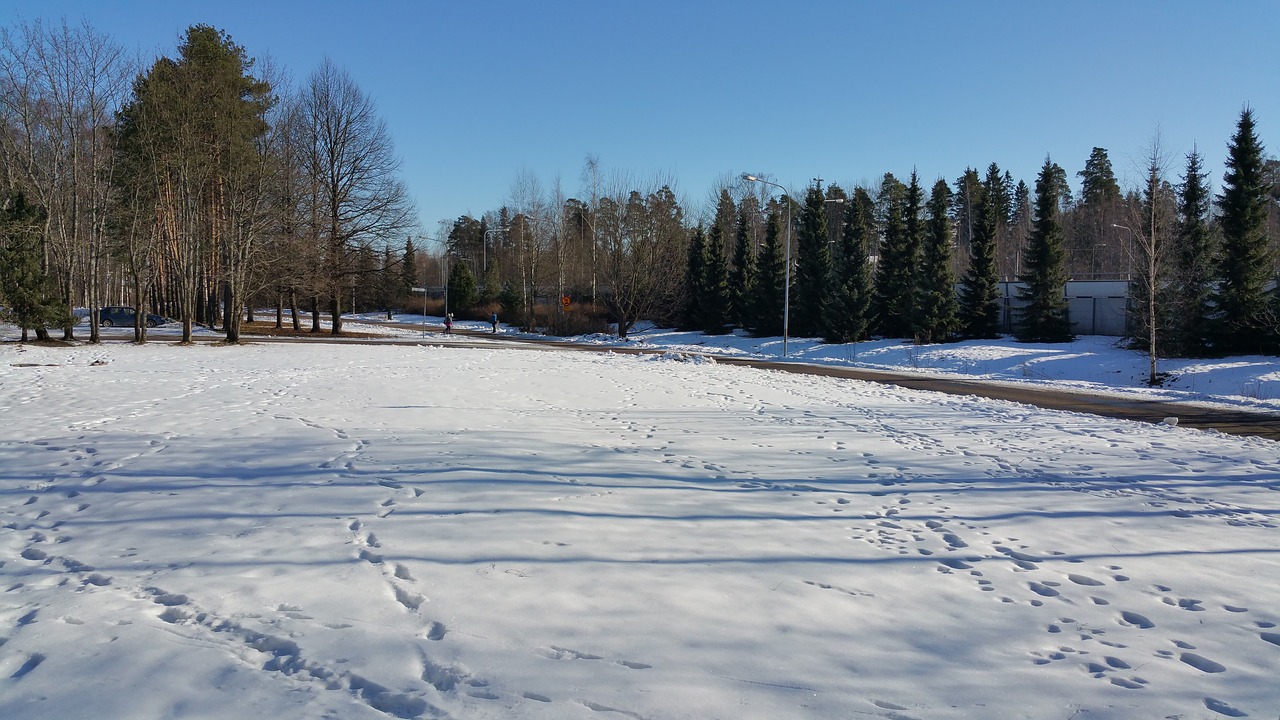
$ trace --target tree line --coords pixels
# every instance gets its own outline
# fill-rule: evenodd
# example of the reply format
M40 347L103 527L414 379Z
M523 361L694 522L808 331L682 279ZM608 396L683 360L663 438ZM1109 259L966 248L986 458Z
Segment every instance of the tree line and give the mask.
M886 175L874 186L845 188L817 180L795 194L767 180L725 177L699 208L678 195L671 177L640 182L587 156L575 196L526 172L518 175L502 208L441 223L439 254L428 253L385 126L352 78L328 60L297 84L281 68L256 62L224 32L202 24L188 28L173 56L140 63L88 26L35 22L0 31L0 313L41 338L51 326L74 340L73 308L118 303L179 318L187 341L196 322L219 327L235 342L247 309L275 305L277 324L309 314L314 333L328 314L331 332L341 333L343 310L408 308L441 286L448 311L485 316L493 308L527 328L566 334L611 326L623 337L642 319L712 333L783 334L849 342L880 335L925 343L997 336L1002 330L1001 281L1017 281L1015 333L1021 340L1054 342L1072 337L1064 289L1068 279L1108 279L1128 282L1132 342L1156 356L1280 352L1280 294L1269 286L1280 273L1280 162L1266 155L1249 108L1240 113L1219 193L1214 195L1199 152L1190 152L1175 179L1157 137L1150 146L1141 188L1121 190L1105 148L1094 148L1080 172L1077 197L1063 168L1048 157L1031 186L992 163L948 181ZM89 340L98 340L97 318L90 315Z
M455 281L477 289L465 301L495 303L523 318L541 286L549 297L569 295L597 303L624 337L637 318L716 335L741 329L758 336L798 335L840 344L876 336L926 343L997 337L1002 331L1002 281L1015 282L1013 334L1027 342L1061 342L1073 338L1065 291L1068 280L1116 280L1128 284L1130 341L1151 356L1151 381L1156 382L1155 357L1280 352L1280 294L1273 285L1280 274L1280 161L1266 156L1252 110L1245 108L1232 135L1221 191L1215 196L1198 150L1188 153L1177 181L1168 179L1171 161L1156 137L1145 151L1142 186L1122 192L1105 148L1094 148L1078 175L1081 189L1075 197L1066 170L1047 157L1031 188L992 162L983 172L970 168L952 183L940 179L928 186L913 172L905 182L888 172L877 186L847 189L816 180L800 194L765 192L774 183L754 176L723 180L701 219L689 218L667 182L640 191L628 177L601 182L598 159L587 156L580 197L564 199L559 187L542 194L535 179L522 175L512 192L513 203L478 219L463 215L447 229L446 243Z
M357 283L367 287L381 272L378 255L417 224L414 209L400 180L391 139L372 102L347 73L327 59L300 84L292 85L282 69L257 63L223 31L201 24L187 29L174 55L140 63L90 26L35 22L0 31L0 300L7 319L47 340L49 327L63 329L63 339L75 339L74 308L118 303L180 319L188 342L195 322L222 326L230 342L239 339L244 307L265 301L291 308L296 327L303 304L318 331L322 312L331 316L333 332L341 332L341 301ZM90 313L89 340L99 339L98 317ZM141 340L146 330L140 322L134 331Z

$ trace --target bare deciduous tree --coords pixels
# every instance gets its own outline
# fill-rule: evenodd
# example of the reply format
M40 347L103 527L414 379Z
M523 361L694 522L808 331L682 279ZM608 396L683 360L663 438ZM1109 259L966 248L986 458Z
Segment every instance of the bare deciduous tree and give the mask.
M413 227L412 205L398 174L399 166L385 122L378 117L372 100L360 90L352 77L327 59L311 74L301 94L301 109L309 144L308 175L315 188L316 238L322 251L320 274L324 284L317 290L329 299L333 335L341 332L341 295L357 271L352 263L357 253L378 243L392 242Z
M1168 164L1158 131L1149 144L1146 152L1145 181L1140 204L1129 207L1131 225L1115 225L1129 232L1132 237L1131 245L1137 271L1131 281L1130 298L1140 304L1140 310L1133 313L1135 327L1131 334L1140 343L1144 343L1148 349L1149 369L1148 385L1155 386L1160 383L1158 364L1161 300L1166 296L1161 287L1165 265L1165 255L1171 244L1176 222L1176 200L1174 190L1165 179Z
M39 21L0 31L0 92L0 143L8 188L26 191L45 211L44 239L47 272L56 280L67 310L63 318L64 339L74 339L73 306L79 302L93 307L98 304L99 262L103 253L111 170L110 134L114 113L122 102L134 67L120 47L85 22L75 27L64 22L48 26ZM91 340L98 340L96 316L91 316Z

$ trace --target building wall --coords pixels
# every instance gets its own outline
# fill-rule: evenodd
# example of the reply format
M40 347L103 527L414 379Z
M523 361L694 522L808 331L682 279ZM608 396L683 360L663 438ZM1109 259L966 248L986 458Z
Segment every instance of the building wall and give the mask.
M1123 336L1127 334L1127 315L1126 311L1128 283L1124 281L1068 281L1066 289L1069 317L1073 333L1080 335L1100 335ZM1023 283L1007 281L1001 283L1002 295L1002 330L1007 333L1013 332L1017 308L1023 305L1019 295L1019 288L1025 287Z

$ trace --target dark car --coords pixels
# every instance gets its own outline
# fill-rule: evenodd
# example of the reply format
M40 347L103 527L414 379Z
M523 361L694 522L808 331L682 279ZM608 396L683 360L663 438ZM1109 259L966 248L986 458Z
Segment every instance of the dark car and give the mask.
M99 325L106 327L120 326L125 327L134 327L136 314L134 308L122 306L107 306L99 309ZM167 319L158 315L147 313L145 319L146 327L156 327L165 323Z

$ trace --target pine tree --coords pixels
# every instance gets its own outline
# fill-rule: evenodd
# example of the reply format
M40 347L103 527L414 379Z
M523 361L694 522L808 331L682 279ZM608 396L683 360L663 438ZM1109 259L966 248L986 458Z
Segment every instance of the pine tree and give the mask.
M948 213L951 193L946 181L939 179L932 188L927 208L927 219L917 280L914 323L916 340L925 344L950 340L957 327L957 306L954 273L952 267L952 230Z
M1173 295L1165 322L1167 329L1165 347L1171 355L1189 357L1204 355L1209 346L1209 319L1212 309L1213 239L1208 222L1210 207L1210 192L1201 156L1194 149L1187 157L1186 173L1179 188L1178 209L1178 230L1172 255L1171 284L1179 290Z
M1082 180L1080 204L1101 204L1109 202L1118 202L1121 197L1121 192L1115 177L1106 148L1094 147L1085 165L1084 169L1076 174Z
M887 337L909 337L912 331L911 320L914 285L914 273L917 262L916 248L907 232L908 188L890 174L886 174L882 182L878 201L881 220L881 235L875 282L875 310L878 332Z
M996 241L1005 219L1007 212L1003 202L1003 181L996 163L989 166L977 205L970 252L970 264L961 282L958 315L961 332L967 338L995 338L999 336L1000 291L996 255Z
M730 278L731 306L734 312L733 321L740 326L747 327L751 316L749 301L753 294L756 281L756 263L752 239L757 203L754 197L748 197L739 205L732 270Z
M1219 284L1214 296L1214 350L1220 354L1255 353L1265 351L1275 331L1265 290L1272 268L1267 232L1268 195L1270 190L1263 173L1264 149L1256 133L1252 109L1241 111L1236 133L1230 142L1222 193L1218 196L1219 224L1222 234L1222 246L1218 266Z
M843 221L843 229L833 272L833 286L830 300L824 307L826 334L826 341L832 343L856 342L865 336L870 322L869 313L871 302L871 280L868 248L873 237L874 203L865 189L857 187L852 198L847 200Z
M1019 278L1025 287L1019 289L1019 295L1024 304L1018 311L1017 338L1024 342L1066 342L1072 340L1065 296L1067 277L1065 265L1064 235L1061 220L1061 206L1065 173L1047 158L1036 181L1035 217L1026 253L1024 274Z
M1080 201L1073 214L1069 271L1074 275L1095 277L1097 273L1105 270L1108 262L1115 263L1119 257L1115 250L1122 246L1113 223L1120 222L1122 196L1106 148L1094 147L1083 169L1076 174L1081 180ZM1112 252L1110 257L1103 255L1109 248Z
M776 203L770 203L765 228L765 239L758 258L755 288L750 304L750 320L746 326L756 337L771 337L781 335L783 328L783 313L785 277L782 212ZM784 197L783 202L790 201Z
M830 256L827 243L828 238L825 199L820 187L816 183L806 191L805 205L801 212L797 240L796 280L794 290L794 302L791 319L793 335L805 337L818 337L824 335L822 306L827 293L827 284L830 271Z

